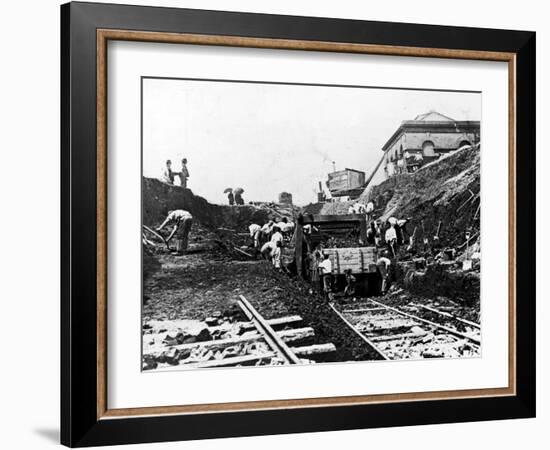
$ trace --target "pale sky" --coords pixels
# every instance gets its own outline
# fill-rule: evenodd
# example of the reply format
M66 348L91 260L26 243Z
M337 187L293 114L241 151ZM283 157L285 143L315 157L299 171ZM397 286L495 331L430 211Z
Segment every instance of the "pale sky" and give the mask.
M281 191L292 192L295 205L303 205L316 201L318 180L325 182L335 160L337 171L348 167L370 173L382 156L382 147L403 120L412 120L416 115L435 110L456 120L481 120L481 93L471 93L292 85L181 80L143 79L143 175L159 179L166 160L171 158L173 170L179 170L182 157L187 157L190 174L188 187L212 203L226 203L226 196L222 191L227 187L243 187L245 201L275 201ZM372 183L382 182L384 171L380 169Z

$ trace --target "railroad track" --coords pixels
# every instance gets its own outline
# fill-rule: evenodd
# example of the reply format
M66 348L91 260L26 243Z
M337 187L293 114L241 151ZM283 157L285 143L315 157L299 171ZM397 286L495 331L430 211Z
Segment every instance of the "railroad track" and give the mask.
M346 308L337 308L334 304L330 304L331 309L335 312L345 325L349 328L379 355L380 359L389 360L456 357L472 357L480 355L481 337L479 324L453 315L447 312L428 306L411 303L397 308L372 299L366 299L362 302ZM455 325L460 322L460 331ZM426 315L430 315L430 319L426 319Z
M304 320L299 316L288 316L266 320L245 297L240 295L238 304L248 321L244 322L224 323L205 327L212 339L196 342L179 344L176 339L165 332L149 335L145 339L153 344L144 349L143 359L154 362L151 366L149 362L146 370L155 369L165 371L200 368L214 368L244 366L283 365L293 365L313 363L335 352L336 348L333 343L311 344L315 335L313 328L302 326Z

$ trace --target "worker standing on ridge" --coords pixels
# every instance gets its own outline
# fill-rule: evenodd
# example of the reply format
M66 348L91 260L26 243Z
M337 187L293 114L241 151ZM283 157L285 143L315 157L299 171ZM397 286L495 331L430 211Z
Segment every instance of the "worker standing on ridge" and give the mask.
M228 194L228 201L229 205L233 206L235 203L235 199L234 195L232 191L229 191Z
M187 188L187 179L190 177L189 172L187 166L187 159L183 158L181 162L182 165L180 175L179 173L180 179L180 183L182 187Z
M183 255L188 246L188 237L193 221L193 216L187 211L180 209L171 211L170 210L164 222L155 230L159 232L168 224L174 224L172 231L166 241L168 243L176 233L176 251L172 253L179 255Z
M241 193L237 191L236 193L235 191L234 197L236 205L244 205L244 200Z
M163 170L161 180L166 183L169 184L173 185L175 176L171 168L171 160L167 160L165 168Z
M388 251L384 250L381 255L382 255L377 261L376 265L381 278L381 286L380 290L382 295L386 293L389 288L390 276L390 271L391 261L388 257Z
M260 246L260 241L261 229L260 225L256 224L251 224L249 227L250 237L252 238L253 242L253 247L258 250L259 250Z
M320 274L322 278L323 284L323 288L326 298L331 302L333 298L332 291L332 263L329 257L329 254L325 253L323 261L319 263L319 268Z

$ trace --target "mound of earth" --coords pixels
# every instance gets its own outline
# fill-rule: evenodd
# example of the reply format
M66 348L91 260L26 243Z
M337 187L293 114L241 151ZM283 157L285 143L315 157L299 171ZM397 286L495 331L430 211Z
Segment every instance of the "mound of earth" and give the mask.
M357 201L365 203L372 201L375 206L374 216L386 221L391 215L400 218L410 217L409 230L417 229L417 237L433 239L441 220L439 239L442 246L458 247L465 242L465 231L470 230L472 234L479 232L480 223L478 210L480 186L480 147L466 147L423 167L414 173L397 175L371 188L367 188Z
M164 183L159 180L144 177L142 183L143 211L143 224L150 226L156 226L162 222L170 210L181 209L189 211L197 222L210 229L223 228L246 232L251 223L263 224L272 219L278 219L286 217L292 220L297 210L290 205L273 203L255 202L246 205L236 206L212 204L202 197L196 195L189 189Z
M423 167L416 172L397 175L375 186L367 187L357 200L342 202L331 202L310 204L305 207L304 212L313 214L334 215L347 214L350 206L358 202L366 204L371 200L375 206L374 216L384 221L393 216L400 218L410 218L410 233L417 227L416 237L422 239L424 236L431 240L436 233L440 220L441 226L439 240L442 246L456 247L464 243L466 229L473 234L479 231L479 215L478 211L480 186L480 147L466 147L443 157Z

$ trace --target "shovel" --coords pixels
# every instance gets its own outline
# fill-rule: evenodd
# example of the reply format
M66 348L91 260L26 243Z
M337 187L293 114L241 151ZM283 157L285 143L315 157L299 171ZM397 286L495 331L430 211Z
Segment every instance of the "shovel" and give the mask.
M437 232L436 233L434 237L433 238L434 241L438 241L439 239L439 235L442 223L441 219L438 224Z
M168 243L164 237L162 235L150 228L145 225L143 225L143 228L155 236L161 239L164 243L169 251L171 251L171 248L170 248Z

